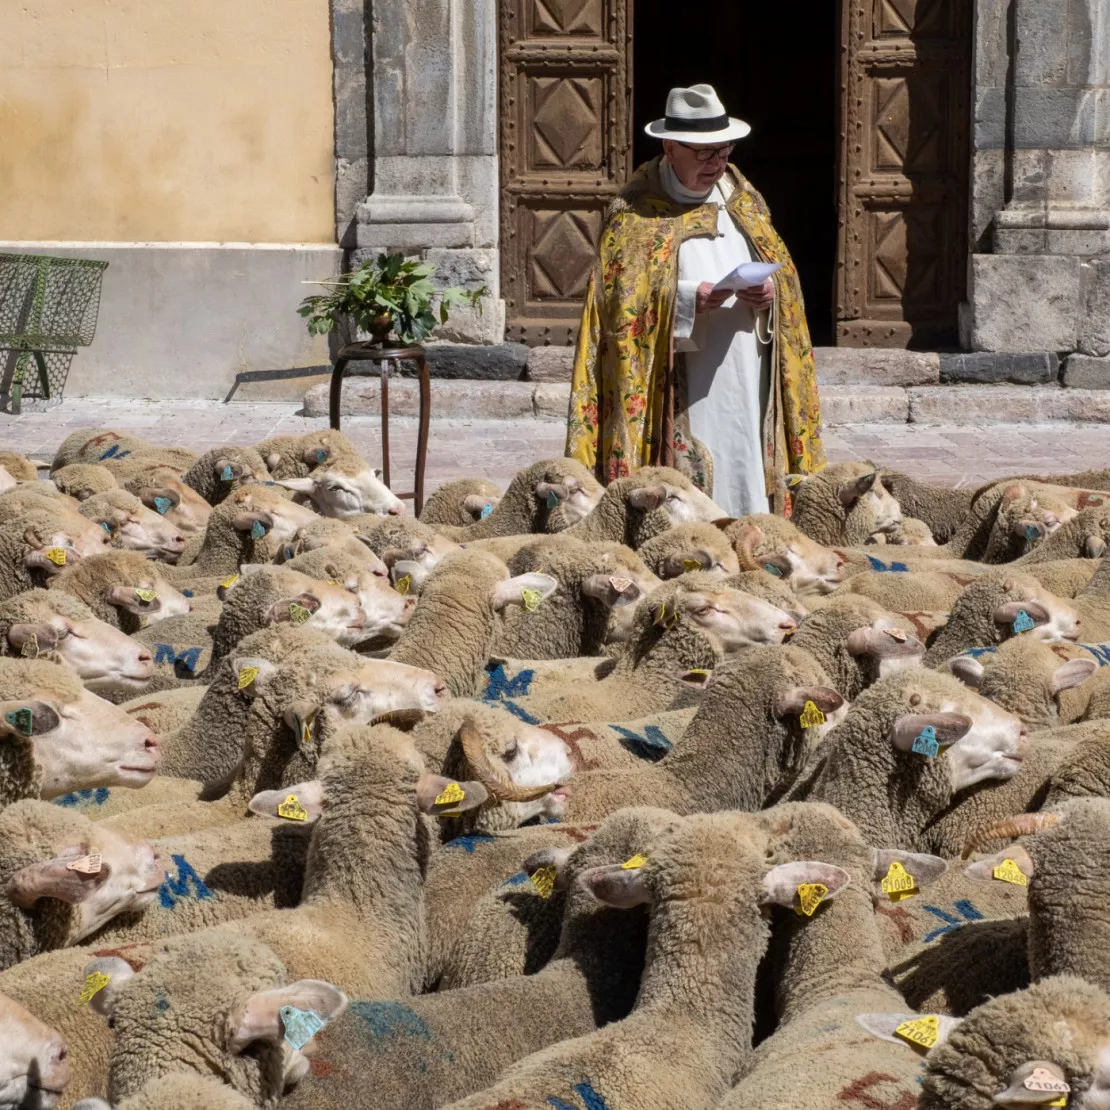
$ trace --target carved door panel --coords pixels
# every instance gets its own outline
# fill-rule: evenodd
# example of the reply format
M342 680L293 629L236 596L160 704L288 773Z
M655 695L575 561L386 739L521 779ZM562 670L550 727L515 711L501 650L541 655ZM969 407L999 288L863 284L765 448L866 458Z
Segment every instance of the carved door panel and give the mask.
M582 299L593 262L605 210L629 175L631 82L630 0L499 0L502 293L507 305L507 340L535 345L572 343L576 337Z
M958 306L965 296L968 227L970 79L972 29L971 0L845 0L842 21L842 112L837 310L837 343L848 346L923 347L956 343Z

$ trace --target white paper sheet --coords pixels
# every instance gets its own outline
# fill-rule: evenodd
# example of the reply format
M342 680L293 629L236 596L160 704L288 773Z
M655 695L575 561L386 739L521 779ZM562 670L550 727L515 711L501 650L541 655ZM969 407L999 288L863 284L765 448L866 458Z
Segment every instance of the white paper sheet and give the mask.
M716 292L727 291L735 293L741 290L760 286L768 278L781 268L782 262L770 263L751 262L742 264L717 282L712 291Z

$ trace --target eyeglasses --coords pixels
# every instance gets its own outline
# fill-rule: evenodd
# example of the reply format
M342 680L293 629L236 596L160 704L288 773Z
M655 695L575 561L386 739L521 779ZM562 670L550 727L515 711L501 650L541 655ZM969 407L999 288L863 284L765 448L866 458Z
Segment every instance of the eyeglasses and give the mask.
M679 142L678 145L694 152L697 161L701 163L707 163L717 158L727 161L733 150L735 144L731 143L721 147L710 147Z

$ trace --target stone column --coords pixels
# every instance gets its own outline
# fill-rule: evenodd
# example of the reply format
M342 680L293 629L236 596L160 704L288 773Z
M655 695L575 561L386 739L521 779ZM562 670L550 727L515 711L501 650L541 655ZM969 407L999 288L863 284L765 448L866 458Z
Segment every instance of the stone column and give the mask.
M481 313L457 310L441 336L461 342L498 343L504 333L504 309L499 290L499 185L497 151L497 35L496 0L366 0L372 4L372 89L374 140L371 162L372 192L357 209L355 263L385 248L423 257L439 266L435 280L445 284L490 288Z
M971 260L970 291L963 322L965 345L978 350L1043 350L1110 355L1105 317L1110 306L1110 15L1105 0L978 0L972 239L976 251Z

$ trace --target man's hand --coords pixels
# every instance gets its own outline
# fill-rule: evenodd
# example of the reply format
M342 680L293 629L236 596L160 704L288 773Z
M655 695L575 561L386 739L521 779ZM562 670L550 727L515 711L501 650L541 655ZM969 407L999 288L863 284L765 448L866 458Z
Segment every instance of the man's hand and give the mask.
M713 292L713 283L703 282L698 286L696 294L696 314L701 314L718 308L732 295L727 291Z
M775 294L775 287L773 279L769 278L764 281L763 286L748 288L737 293L737 299L758 311L770 307L774 300Z

